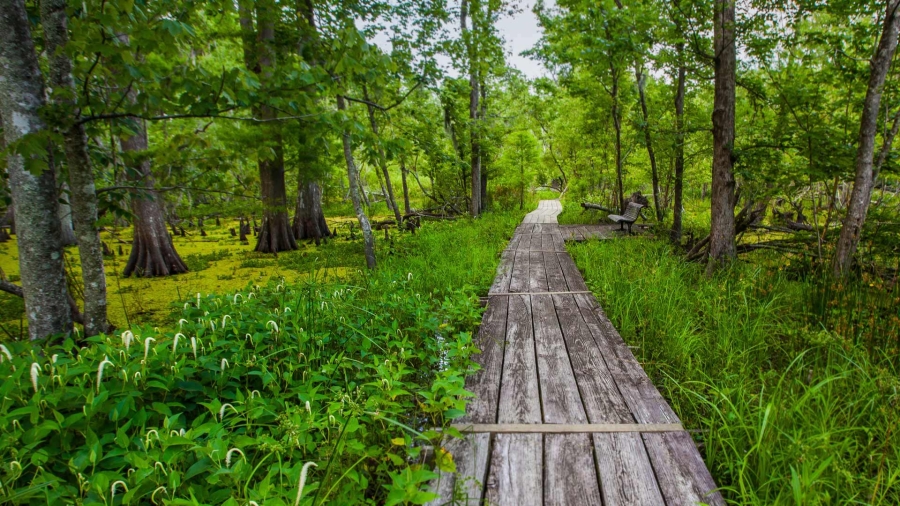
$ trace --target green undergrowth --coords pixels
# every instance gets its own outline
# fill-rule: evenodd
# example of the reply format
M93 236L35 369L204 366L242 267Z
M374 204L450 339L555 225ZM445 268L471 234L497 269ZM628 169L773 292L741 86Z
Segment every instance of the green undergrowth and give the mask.
M350 270L343 279L311 277L294 282L277 279L218 294L184 294L170 318L136 326L122 334L43 345L7 340L0 355L0 502L33 504L296 504L305 463L309 463L299 504L420 504L434 497L424 490L435 466L452 471L453 459L440 448L438 429L463 412L467 395L462 388L474 348L471 335L482 313L476 296L487 290L503 248L522 214L488 214L480 219L426 224L418 233L379 244L380 265L376 271ZM222 259L198 259L213 265Z
M635 355L688 428L700 430L696 435L706 462L728 502L735 504L900 504L900 444L896 434L900 417L900 381L895 342L882 342L874 348L864 338L870 325L883 325L886 330L897 317L897 306L876 323L875 318L841 320L846 324L838 328L819 318L810 301L822 295L817 279L792 277L787 271L740 263L712 279L704 278L702 266L684 262L665 242L651 239L627 238L613 241L589 241L569 248L586 281L627 343L636 347Z

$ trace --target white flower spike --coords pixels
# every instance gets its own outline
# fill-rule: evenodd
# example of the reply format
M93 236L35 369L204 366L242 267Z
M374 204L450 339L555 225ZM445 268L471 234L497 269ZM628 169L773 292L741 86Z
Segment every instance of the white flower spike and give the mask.
M109 358L104 356L104 360L99 364L97 374L97 391L99 392L103 376L104 369L107 364L113 365L113 363L107 359Z
M304 489L308 471L310 467L318 467L314 462L306 462L302 468L300 477L298 485L298 491L294 506L298 506Z
M40 367L38 363L34 362L31 367L30 376L31 376L31 380L35 393L39 392L38 391L38 378L40 374Z

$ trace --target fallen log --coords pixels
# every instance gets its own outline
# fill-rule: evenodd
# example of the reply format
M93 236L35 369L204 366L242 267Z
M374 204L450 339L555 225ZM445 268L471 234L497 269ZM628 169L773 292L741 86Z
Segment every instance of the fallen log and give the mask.
M585 210L600 210L609 213L615 214L619 212L619 211L608 208L601 205L588 202L583 202L579 205Z

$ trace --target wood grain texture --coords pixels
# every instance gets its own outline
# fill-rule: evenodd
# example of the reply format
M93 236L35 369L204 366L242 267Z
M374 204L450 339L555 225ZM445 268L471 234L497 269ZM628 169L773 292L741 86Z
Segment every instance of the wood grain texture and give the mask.
M505 352L497 423L541 423L540 393L538 383L531 310L529 296L508 296L509 304L506 337L507 343Z
M551 295L533 295L531 299L533 319L534 335L536 346L538 374L540 384L543 419L543 423L585 423L587 420L560 326Z
M593 440L597 466L603 498L603 505L608 506L661 506L665 504L656 481L654 473L640 434L636 432L615 433L593 434Z
M547 275L548 285L548 292L554 292L567 291L568 287L556 254L551 252L543 252L543 261Z
M472 392L474 396L467 405L467 414L459 421L477 423L496 423L500 388L505 350L505 343L509 297L490 297L487 308L483 316L482 324L478 332L477 343L482 352L474 356L473 360L480 365L481 369L466 379L466 389Z
M482 424L468 423L466 424L455 424L451 426L463 433L477 433L481 432L500 433L609 433L632 432L680 432L685 430L681 424L668 424L600 423L571 424L567 423L555 424L546 423L540 424L517 424L513 423L493 424Z
M544 506L589 505L601 505L600 490L589 437L587 434L547 434L544 439Z
M486 474L490 447L490 434L468 434L462 439L451 438L444 441L444 447L452 456L457 469L456 473L439 472L439 477L431 483L431 490L440 496L426 504L430 506L439 506L447 504L476 506L482 504L483 490L487 478Z
M573 295L553 295L553 300L567 346L572 366L583 404L589 420L593 423L631 423L635 421L628 404L620 391L615 378L607 364L608 359L593 337L580 312Z
M529 260L530 254L525 251L516 251L509 288L509 292L528 292L529 290L528 278L529 268Z
M515 258L515 252L513 251L506 250L501 253L501 260L498 266L495 278L488 292L508 292L512 274Z
M593 296L585 294L574 294L582 316L602 354L609 370L634 419L639 423L681 423L678 418L653 384L613 326L599 308Z
M543 443L541 434L496 434L492 445L489 472L485 487L485 503L494 506L540 506L543 502L543 487L542 472L543 462L542 449Z
M568 253L558 253L557 256L570 291L583 291L588 289L576 265Z
M725 502L720 493L716 490L716 486L697 449L688 432L673 432L671 433L650 433L642 435L660 489L668 506L693 506L697 504L705 504L717 506L724 506Z
M530 251L529 257L528 291L533 293L538 292L548 292L548 283L547 274L543 257L543 253L539 251Z

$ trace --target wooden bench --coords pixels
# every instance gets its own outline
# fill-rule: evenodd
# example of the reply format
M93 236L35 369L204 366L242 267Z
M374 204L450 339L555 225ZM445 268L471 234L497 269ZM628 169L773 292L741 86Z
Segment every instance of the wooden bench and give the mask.
M620 224L620 230L625 231L624 227L627 223L628 229L628 233L632 235L632 225L637 220L641 213L641 209L645 206L632 202L628 204L624 215L618 215L612 214L607 217L615 222Z

